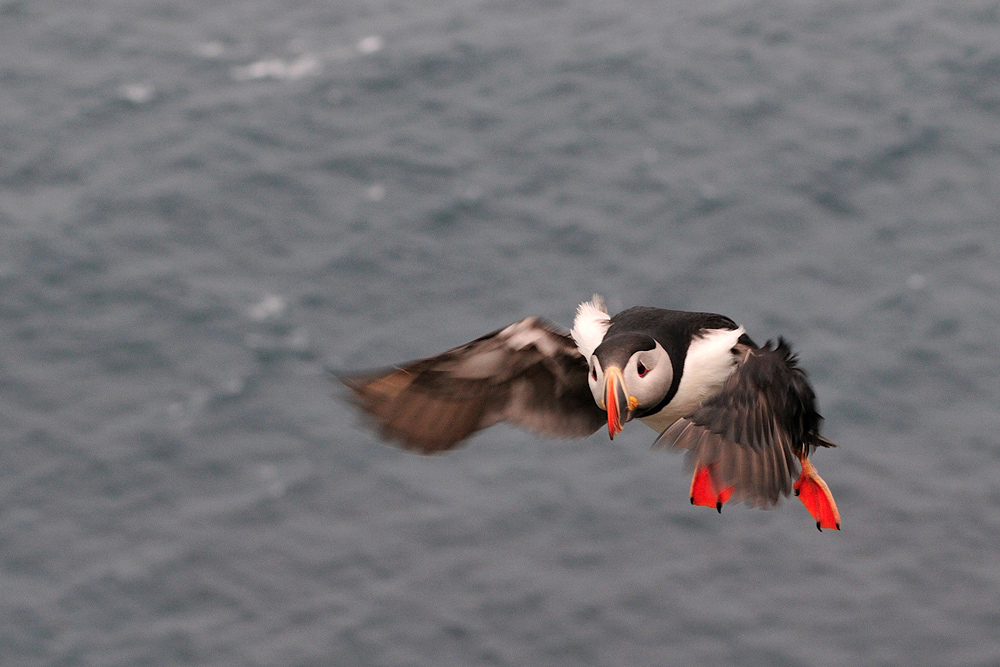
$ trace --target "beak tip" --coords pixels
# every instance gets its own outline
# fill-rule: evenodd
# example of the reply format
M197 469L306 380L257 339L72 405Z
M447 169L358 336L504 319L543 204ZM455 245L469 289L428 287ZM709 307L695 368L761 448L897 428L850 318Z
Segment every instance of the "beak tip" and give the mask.
M610 440L614 440L615 436L622 431L622 427L620 423L617 422L617 420L613 421L609 419L608 430Z

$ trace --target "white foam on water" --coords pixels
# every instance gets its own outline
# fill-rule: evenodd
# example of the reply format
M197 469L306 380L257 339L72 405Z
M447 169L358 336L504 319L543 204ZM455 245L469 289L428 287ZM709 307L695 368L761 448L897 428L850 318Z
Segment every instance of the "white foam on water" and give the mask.
M127 101L136 105L143 105L152 101L155 94L155 89L152 85L144 83L125 84L119 88L119 94Z
M267 294L249 310L249 316L256 321L261 321L279 316L283 314L287 308L287 304L284 298L279 295L271 294Z
M248 65L232 68L232 77L239 81L268 80L297 80L317 74L321 69L321 60L313 54L304 54L291 61L276 58L259 60Z
M378 35L371 35L359 40L356 45L356 50L365 55L369 55L380 51L384 45L384 41L382 37Z

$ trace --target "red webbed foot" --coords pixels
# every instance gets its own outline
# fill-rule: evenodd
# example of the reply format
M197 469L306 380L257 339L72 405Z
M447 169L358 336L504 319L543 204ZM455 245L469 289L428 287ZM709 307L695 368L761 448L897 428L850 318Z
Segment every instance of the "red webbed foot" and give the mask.
M795 495L799 498L815 520L818 529L829 528L840 530L840 516L836 504L828 486L805 455L800 455L802 470L798 479L793 486Z
M722 505L732 497L734 488L728 487L720 492L715 487L711 478L711 474L714 464L707 466L696 466L691 485L690 494L691 504L699 506L714 507L721 513Z

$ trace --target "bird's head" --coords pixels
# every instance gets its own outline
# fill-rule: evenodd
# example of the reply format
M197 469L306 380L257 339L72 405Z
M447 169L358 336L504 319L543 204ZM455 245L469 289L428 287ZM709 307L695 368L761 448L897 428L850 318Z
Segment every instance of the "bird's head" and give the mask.
M607 411L609 435L612 439L634 415L657 405L667 394L673 381L673 369L670 357L661 345L649 335L638 333L624 333L606 337L595 350L588 362L590 367L589 384L597 405Z

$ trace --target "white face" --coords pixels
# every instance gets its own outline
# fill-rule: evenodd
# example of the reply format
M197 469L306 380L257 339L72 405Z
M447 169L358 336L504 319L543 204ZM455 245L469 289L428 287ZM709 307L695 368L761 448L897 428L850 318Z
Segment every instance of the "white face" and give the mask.
M657 341L655 348L634 353L622 369L626 394L636 399L638 409L650 408L658 404L666 394L672 382L673 376L672 365L669 356ZM605 388L604 371L596 355L592 355L589 361L590 371L588 378L591 391L598 406L605 409Z

